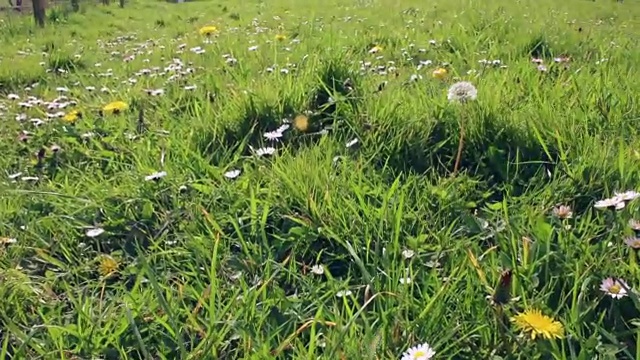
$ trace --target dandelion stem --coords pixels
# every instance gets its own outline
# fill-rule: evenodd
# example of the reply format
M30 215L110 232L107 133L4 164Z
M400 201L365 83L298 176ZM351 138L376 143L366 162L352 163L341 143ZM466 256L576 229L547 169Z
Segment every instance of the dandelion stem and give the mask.
M460 133L457 151L456 158L452 175L455 177L459 169L463 149L464 145L465 129L465 123L464 125L465 117L465 111L463 110L459 123L460 125Z

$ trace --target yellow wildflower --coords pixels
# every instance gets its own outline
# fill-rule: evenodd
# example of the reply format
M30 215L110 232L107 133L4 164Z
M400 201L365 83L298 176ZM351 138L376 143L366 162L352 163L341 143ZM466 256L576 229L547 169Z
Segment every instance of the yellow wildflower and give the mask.
M309 128L310 124L309 118L305 115L301 114L297 116L296 116L293 121L293 127L297 130L302 132L306 132Z
M118 264L117 260L112 257L108 255L102 255L99 260L99 271L100 275L104 277L108 277L116 272L117 272L119 264Z
M63 120L67 122L72 123L76 122L77 120L82 118L82 113L78 110L73 110L63 116Z
M111 114L109 113L117 114L127 109L128 108L128 104L122 101L116 101L108 104L103 107L102 112L106 114Z
M448 71L444 68L438 68L432 72L432 76L437 79L441 80L445 79L448 73Z
M540 310L529 310L519 313L511 319L519 330L530 335L532 340L539 336L547 339L562 338L564 334L564 329L562 324L552 318L542 314Z
M200 28L199 32L200 34L205 36L209 36L218 32L218 30L216 26L205 26L201 28Z

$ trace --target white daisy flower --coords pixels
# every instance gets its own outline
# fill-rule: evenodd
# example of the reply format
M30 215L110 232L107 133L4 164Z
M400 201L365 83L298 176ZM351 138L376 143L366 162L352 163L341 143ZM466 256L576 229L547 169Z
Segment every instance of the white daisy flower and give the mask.
M402 254L405 259L409 259L413 257L415 254L416 253L412 250L410 249L406 249L402 251Z
M353 147L354 146L359 143L359 141L356 137L355 139L351 140L350 141L346 143L346 147L349 148Z
M282 137L283 135L282 133L276 130L277 131L273 131L265 133L263 135L267 140L276 141Z
M420 345L412 347L405 352L402 356L401 360L429 360L433 358L436 354L434 350L426 343Z
M627 290L629 287L625 281L621 279L614 279L610 277L603 280L600 287L601 291L615 299L620 299L627 296Z
M166 171L161 171L149 175L145 177L145 181L146 181L158 180L168 175Z
M316 264L311 267L311 272L316 275L323 275L324 273L324 268L322 265Z
M94 238L104 233L105 231L104 229L100 228L91 228L86 231L85 234L87 237Z
M256 155L258 156L262 156L273 155L276 151L276 149L272 147L264 147L256 150L255 151Z
M237 169L233 169L235 170L231 170L224 173L224 176L229 179L234 179L238 177L241 173L241 170Z
M625 207L625 203L624 202L621 198L617 197L613 197L597 201L594 205L595 208L598 209L614 208L619 210Z
M288 130L290 127L290 125L288 124L284 124L282 125L277 129L276 130L277 132L284 133L284 131Z
M614 192L615 197L620 198L621 200L626 202L631 201L639 197L640 197L640 193L637 192L632 190L628 190L630 191L621 192L623 193Z

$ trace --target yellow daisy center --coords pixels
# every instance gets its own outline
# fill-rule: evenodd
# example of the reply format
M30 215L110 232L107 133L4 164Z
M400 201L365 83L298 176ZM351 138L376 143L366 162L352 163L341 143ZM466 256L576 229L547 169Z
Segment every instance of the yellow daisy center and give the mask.
M612 294L618 294L620 293L622 289L620 285L616 284L614 284L609 288L609 292Z
M419 350L414 353L413 359L420 359L422 357L426 356L426 353L423 351Z

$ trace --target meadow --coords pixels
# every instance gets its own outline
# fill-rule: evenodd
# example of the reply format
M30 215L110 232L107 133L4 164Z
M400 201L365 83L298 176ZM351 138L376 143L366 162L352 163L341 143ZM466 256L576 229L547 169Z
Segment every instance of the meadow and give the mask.
M132 0L123 7L82 2L78 13L62 5L49 10L45 29L36 28L30 16L4 13L0 17L0 359L577 359L640 359L640 272L636 250L640 248L640 192L640 68L640 3L629 1L324 0L200 1L178 4L146 0Z

